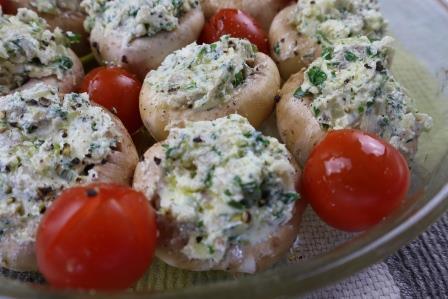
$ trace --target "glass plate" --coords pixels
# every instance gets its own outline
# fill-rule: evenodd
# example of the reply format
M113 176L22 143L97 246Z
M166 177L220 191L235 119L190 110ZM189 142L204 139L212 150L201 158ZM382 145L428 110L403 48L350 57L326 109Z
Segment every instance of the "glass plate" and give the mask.
M271 270L255 275L231 275L220 272L196 273L174 269L160 262L156 261L147 274L134 289L120 296L127 298L139 298L151 294L151 298L231 298L235 297L268 298L280 297L291 298L335 282L383 259L417 236L440 217L448 208L448 94L446 86L448 71L448 61L444 58L448 52L448 39L442 37L448 27L448 0L381 0L383 12L390 21L391 34L396 37L396 55L392 70L398 81L406 88L420 110L433 116L435 125L431 132L422 136L416 164L413 168L413 184L406 203L393 215L373 229L365 233L353 235L335 231L318 222L311 210L307 211L298 240L288 256ZM20 274L3 271L10 278L0 277L0 294L13 297L56 298L85 298L86 294L71 292L58 292L50 289L43 285L24 282L39 279L37 275ZM312 237L314 229L328 233L330 237L328 244L311 255L300 250ZM109 294L91 294L98 298L111 298Z

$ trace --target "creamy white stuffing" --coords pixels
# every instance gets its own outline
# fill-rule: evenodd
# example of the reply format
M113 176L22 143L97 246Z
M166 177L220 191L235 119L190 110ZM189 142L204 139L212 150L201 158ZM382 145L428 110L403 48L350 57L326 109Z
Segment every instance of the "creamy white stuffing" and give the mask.
M213 121L189 122L185 128L172 129L168 138L163 144L165 157L160 157L162 174L156 190L160 200L159 214L168 217L174 217L175 221L193 228L187 244L180 250L191 259L210 260L217 262L222 260L230 246L242 244L256 244L264 241L282 225L286 223L292 218L295 202L299 197L295 190L295 170L290 161L285 147L272 137L266 137L252 127L246 119L238 115L232 115Z
M342 38L366 36L373 40L381 39L384 34L387 24L379 10L379 5L377 0L300 0L297 5L296 10L291 21L300 33L315 38L320 42L324 44L329 44Z
M91 31L94 27L98 26L104 30L106 34L111 31L118 31L124 34L128 43L139 37L152 36L162 31L172 31L176 29L179 24L179 18L199 5L198 0L83 0L80 6L84 8L88 15L85 21L85 27L87 31Z
M109 156L116 149L119 135L111 117L101 108L90 104L87 94L68 94L62 97L58 94L56 89L43 84L39 84L35 87L0 98L0 219L21 219L25 220L39 217L62 190L76 183L84 183L95 181L98 175L93 166L105 164ZM0 232L5 233L11 228L4 222L0 221Z
M35 0L31 2L31 6L35 7L38 12L56 15L60 13L62 12L60 11L80 11L80 0Z
M323 48L322 57L313 62L306 71L303 84L296 90L295 96L300 99L308 95L313 96L313 101L310 108L323 129L332 129L355 128L375 133L387 140L404 154L411 161L417 151L417 141L422 132L430 129L432 125L432 119L428 115L418 112L404 90L394 78L388 68L392 54L390 46L392 38L386 37L379 41L372 42L365 37L340 40L335 46Z
M26 83L29 79L36 78L44 78L52 75L56 75L58 79L62 79L73 67L73 61L71 60L68 47L68 38L60 29L56 28L53 32L49 30L48 24L33 11L26 9L19 9L16 16L8 15L3 15L0 10L0 95L4 95L21 86Z
M145 79L145 84L149 84L155 92L159 93L161 98L167 106L179 109L191 109L204 110L216 107L231 100L235 89L244 84L247 77L254 72L253 66L257 49L247 40L232 38L225 36L213 44L198 45L194 43L169 55L158 69L150 72Z

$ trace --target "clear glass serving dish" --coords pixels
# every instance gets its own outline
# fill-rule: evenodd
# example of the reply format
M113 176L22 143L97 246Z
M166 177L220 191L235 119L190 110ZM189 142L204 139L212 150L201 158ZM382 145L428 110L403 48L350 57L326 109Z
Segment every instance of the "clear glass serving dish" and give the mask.
M417 160L413 170L413 181L412 188L405 203L396 213L368 232L357 234L346 234L332 230L319 221L310 209L306 212L298 240L287 257L271 270L255 275L230 275L218 272L196 273L174 269L156 261L143 279L131 290L119 296L127 298L149 297L154 299L171 298L293 298L342 279L383 259L420 234L448 210L448 61L445 57L448 52L448 32L448 0L381 0L384 15L389 19L391 33L397 40L396 44L397 48L393 71L396 77L415 100L418 107L422 112L431 114L434 120L434 126L431 132L422 136ZM44 284L35 283L41 281L38 276L31 274L20 274L3 271L0 275L0 296L44 298L85 298L90 295L99 298L110 298L111 294L90 294L52 290ZM325 234L326 245L309 253L309 244L320 245L319 234Z

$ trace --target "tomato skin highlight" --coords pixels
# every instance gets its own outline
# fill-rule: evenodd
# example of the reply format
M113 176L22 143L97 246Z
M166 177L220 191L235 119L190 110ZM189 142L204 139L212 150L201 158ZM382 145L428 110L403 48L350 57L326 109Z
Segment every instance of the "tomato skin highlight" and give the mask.
M308 200L315 211L326 223L338 229L348 231L362 231L372 227L390 214L400 206L406 195L410 185L410 172L406 160L400 152L388 143L372 135L356 130L346 129L329 132L322 142L316 146L305 166L301 184L302 195Z
M40 271L51 285L57 288L62 288L111 291L129 288L145 273L151 262L155 252L157 231L155 213L144 195L127 187L105 184L95 184L84 187L77 187L65 190L60 196L50 207L43 217L38 229L36 243L36 250L38 266Z
M87 92L91 100L104 107L117 115L131 134L136 132L142 125L142 121L140 117L139 106L139 97L142 85L137 76L120 67L106 67L102 66L94 69L85 76L79 90L81 92Z
M227 8L220 10L207 21L199 38L199 43L205 43L209 44L218 41L222 35L230 35L237 38L245 38L257 46L259 51L269 55L269 44L267 35L261 28L261 27L254 18L241 11L236 9Z

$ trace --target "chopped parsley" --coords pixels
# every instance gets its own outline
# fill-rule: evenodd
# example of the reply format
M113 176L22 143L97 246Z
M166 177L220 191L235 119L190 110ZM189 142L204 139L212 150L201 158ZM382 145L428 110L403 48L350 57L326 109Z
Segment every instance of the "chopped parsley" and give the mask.
M280 45L281 44L277 43L275 44L273 49L275 54L278 56L281 54Z
M312 68L308 70L307 74L311 83L316 86L319 86L323 84L327 79L327 74L318 67L317 66L313 66Z
M73 63L71 59L69 57L65 56L60 56L62 57L58 58L57 62L60 68L64 70L68 70L72 68L73 67Z
M354 53L350 51L346 51L345 54L345 59L350 62L353 62L358 60L358 58Z
M334 48L330 47L325 47L322 52L321 57L326 60L331 60L333 57L334 52Z
M244 74L242 69L241 71L235 74L235 77L233 81L232 80L232 85L235 87L237 87L241 85L244 81Z

